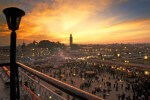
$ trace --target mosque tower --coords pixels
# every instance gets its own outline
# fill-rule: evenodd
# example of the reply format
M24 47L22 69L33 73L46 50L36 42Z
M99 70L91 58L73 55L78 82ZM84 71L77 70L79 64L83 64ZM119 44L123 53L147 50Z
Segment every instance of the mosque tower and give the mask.
M70 47L72 47L73 42L73 38L71 33L70 35Z

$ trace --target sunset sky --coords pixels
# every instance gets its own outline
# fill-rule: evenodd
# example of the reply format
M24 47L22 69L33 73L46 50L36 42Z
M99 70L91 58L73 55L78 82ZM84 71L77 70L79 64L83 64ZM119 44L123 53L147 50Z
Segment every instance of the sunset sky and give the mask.
M28 43L34 40L38 41L46 39L52 41L59 41L68 45L70 32L73 35L74 43L79 44L96 44L119 43L145 43L150 42L150 0L0 0L0 45L9 45L9 39L10 31L7 26L4 14L2 12L3 9L9 7L16 7L20 8L26 12L26 15L22 19L20 26L20 28L17 32L17 40L18 38L17 44L24 42Z

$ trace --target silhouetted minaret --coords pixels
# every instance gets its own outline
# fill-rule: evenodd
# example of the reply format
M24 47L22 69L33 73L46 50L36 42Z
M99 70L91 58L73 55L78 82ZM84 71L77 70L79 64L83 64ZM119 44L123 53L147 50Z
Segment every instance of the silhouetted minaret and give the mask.
M26 45L24 41L23 40L22 47L20 48L25 49Z
M70 47L72 47L73 42L73 38L71 33L70 35Z

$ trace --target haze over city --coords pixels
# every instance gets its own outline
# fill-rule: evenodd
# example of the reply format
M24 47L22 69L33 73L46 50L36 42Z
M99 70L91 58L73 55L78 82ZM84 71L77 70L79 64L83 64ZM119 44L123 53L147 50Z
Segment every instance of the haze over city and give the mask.
M26 16L22 19L19 31L17 32L18 44L20 44L24 41L28 43L34 40L39 41L43 39L57 42L58 41L63 43L68 44L68 38L70 33L72 33L74 37L74 43L83 44L96 44L119 43L146 43L150 42L150 5L150 0L35 0L31 0L29 4L27 0L1 0L0 7L0 45L9 45L9 38L10 32L7 26L4 15L2 13L2 9L12 6L18 7L22 9L26 12Z

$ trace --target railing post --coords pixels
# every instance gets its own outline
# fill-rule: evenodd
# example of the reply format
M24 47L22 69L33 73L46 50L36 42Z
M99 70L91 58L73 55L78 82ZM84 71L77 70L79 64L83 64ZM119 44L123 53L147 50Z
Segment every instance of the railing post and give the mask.
M38 90L38 94L42 95L40 93L41 91L40 80L38 77L38 85L36 86L40 89L36 89Z

